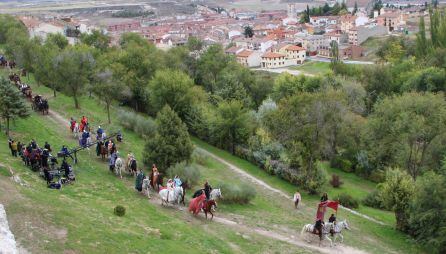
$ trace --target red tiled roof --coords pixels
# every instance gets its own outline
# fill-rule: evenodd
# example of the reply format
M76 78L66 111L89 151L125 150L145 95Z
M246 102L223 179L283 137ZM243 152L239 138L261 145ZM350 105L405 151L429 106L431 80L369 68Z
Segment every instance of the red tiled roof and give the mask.
M300 51L305 50L304 48L294 45L290 45L285 49L288 51Z
M269 52L267 52L260 57L265 58L278 58L285 57L284 55L277 53Z
M248 57L254 52L250 50L246 50L246 49L242 51L235 55L238 57Z

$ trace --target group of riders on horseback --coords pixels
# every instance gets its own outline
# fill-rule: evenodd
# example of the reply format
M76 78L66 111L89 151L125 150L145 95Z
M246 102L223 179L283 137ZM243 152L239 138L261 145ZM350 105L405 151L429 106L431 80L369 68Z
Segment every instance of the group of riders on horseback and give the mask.
M56 157L51 154L52 151L51 146L48 142L45 142L44 146L40 147L34 139L31 140L28 145L18 142L10 138L9 141L9 147L11 151L12 156L16 157L20 156L25 165L30 167L34 171L39 171L41 176L46 180L48 187L53 188L60 188L61 184L70 182L75 180L75 176L73 172L71 167L65 159L65 156L60 167L57 167L58 161ZM55 182L53 181L55 176L59 176L59 181ZM65 149L63 145L61 152Z

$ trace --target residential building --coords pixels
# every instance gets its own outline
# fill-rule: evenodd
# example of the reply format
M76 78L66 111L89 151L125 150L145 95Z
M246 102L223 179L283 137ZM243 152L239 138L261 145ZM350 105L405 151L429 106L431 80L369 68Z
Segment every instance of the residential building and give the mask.
M325 44L326 40L323 35L314 35L302 34L298 34L295 38L294 42L298 44L302 47L306 49L307 53L312 54L312 52L316 52L318 47L319 46Z
M295 45L287 44L278 44L272 48L272 52L282 54L280 55L285 55L285 65L288 66L292 65L301 64L305 61L306 55L306 50L303 48Z
M238 63L246 67L259 67L261 63L261 56L260 52L256 51L248 50L246 49L241 51L236 54L236 59Z
M282 54L271 52L265 52L261 57L261 67L270 69L271 68L278 68L285 67L285 58L286 56Z
M350 29L348 33L348 43L352 45L360 45L370 37L374 36L378 36L387 34L388 32L386 27L379 25L375 25L377 26L360 26Z

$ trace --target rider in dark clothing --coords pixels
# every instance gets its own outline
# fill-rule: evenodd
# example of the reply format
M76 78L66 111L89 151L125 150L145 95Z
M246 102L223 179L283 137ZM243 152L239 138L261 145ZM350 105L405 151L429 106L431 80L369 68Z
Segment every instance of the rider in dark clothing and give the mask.
M48 163L49 153L48 149L44 149L41 156L41 166L44 168L48 168Z
M32 149L37 149L37 144L35 140L33 139L30 144Z
M47 184L50 184L52 180L52 177L48 170L48 168L45 168L43 169L45 180L46 178Z
M64 169L65 177L69 177L68 176L70 172L70 167L68 163L67 163L65 159L62 163L61 168L63 171Z
M45 142L44 148L48 150L48 152L51 152L52 151L51 148L50 144L47 142Z
M314 228L315 232L314 233L319 235L319 236L322 241L322 229L324 222L320 219L316 221Z
M331 214L331 215L328 221L331 223L334 223L336 220L336 218L334 214Z
M209 184L207 180L204 185L204 191L206 196L206 200L209 200L210 198L210 194L212 190L212 188Z
M324 202L328 200L328 197L327 193L324 193L321 198L321 202Z

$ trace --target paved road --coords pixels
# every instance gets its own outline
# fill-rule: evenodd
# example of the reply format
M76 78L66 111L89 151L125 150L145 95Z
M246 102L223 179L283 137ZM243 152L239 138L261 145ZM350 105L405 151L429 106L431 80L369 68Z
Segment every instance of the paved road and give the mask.
M347 60L343 60L343 63L350 64L361 64L366 65L375 64L374 62L370 61L361 61ZM307 57L307 59L313 61L326 62L330 62L331 60L327 58L320 57L314 56L309 56L311 57Z

